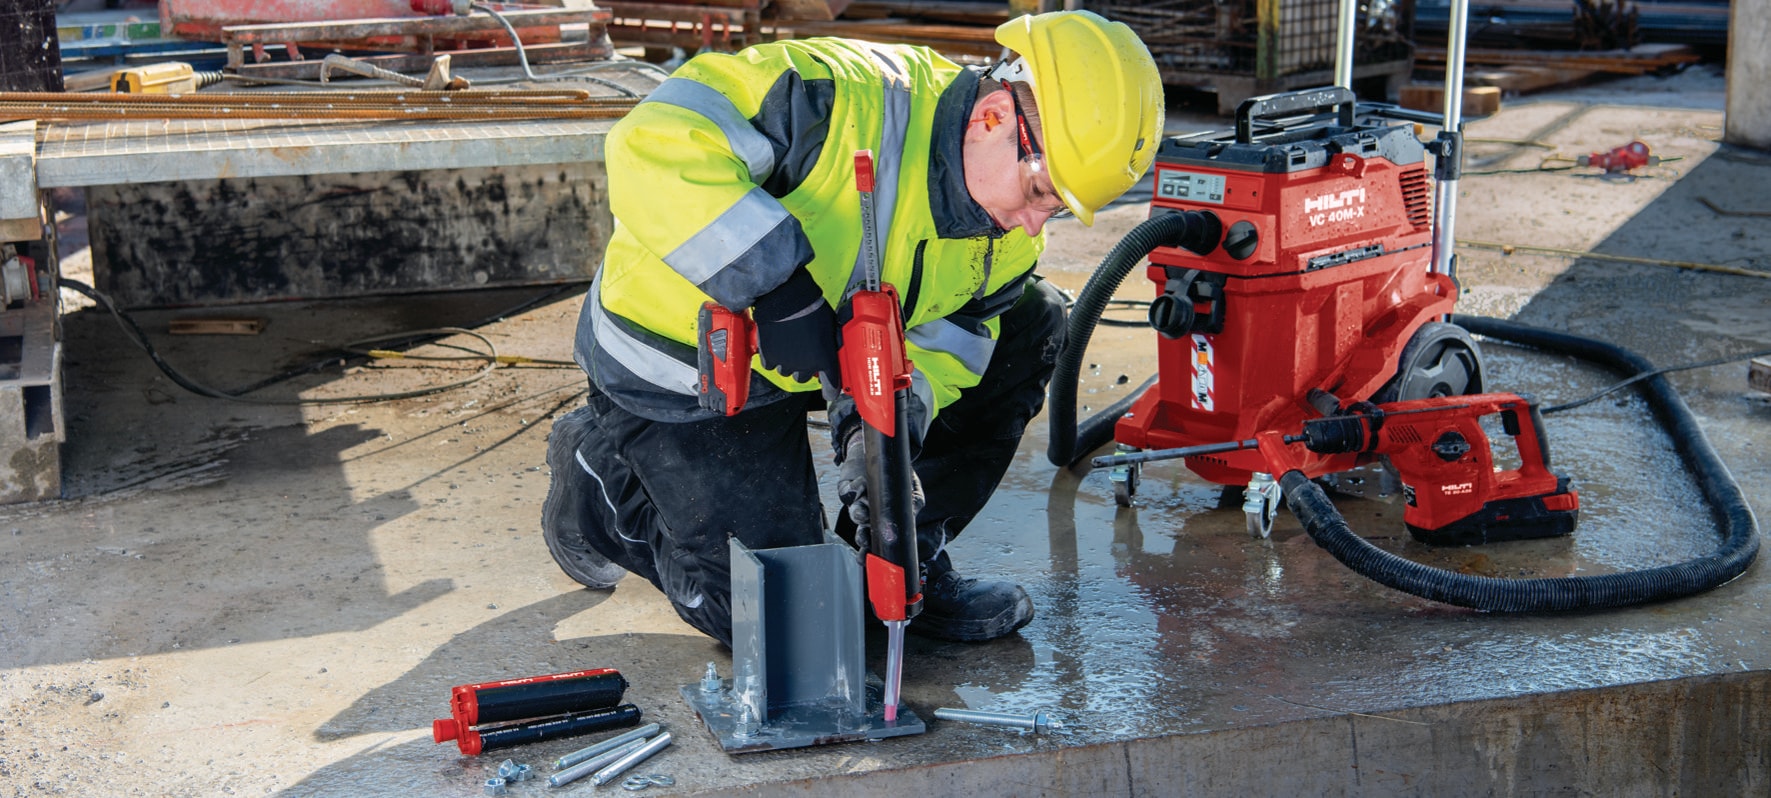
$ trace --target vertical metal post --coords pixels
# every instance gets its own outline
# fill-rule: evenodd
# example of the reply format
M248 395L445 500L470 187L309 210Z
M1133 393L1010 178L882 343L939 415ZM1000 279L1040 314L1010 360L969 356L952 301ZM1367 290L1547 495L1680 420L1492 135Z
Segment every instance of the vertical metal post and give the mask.
M1278 77L1280 43L1279 39L1281 7L1279 0L1256 0L1257 14L1257 27L1255 73L1256 94L1264 94L1270 91Z
M1334 84L1352 90L1355 45L1357 33L1356 24L1357 0L1340 0L1338 11Z
M1444 92L1443 126L1439 138L1440 149L1436 153L1432 263L1433 272L1454 276L1455 217L1458 186L1463 156L1461 139L1463 79L1467 30L1468 0L1452 0L1447 33L1446 74Z

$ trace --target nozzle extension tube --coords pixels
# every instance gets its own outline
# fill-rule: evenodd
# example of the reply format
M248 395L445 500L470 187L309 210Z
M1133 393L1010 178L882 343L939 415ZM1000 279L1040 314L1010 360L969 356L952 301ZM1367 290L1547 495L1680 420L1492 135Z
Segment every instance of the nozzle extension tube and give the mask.
M1104 310L1127 275L1157 247L1179 247L1203 256L1215 250L1222 240L1224 226L1217 215L1209 211L1161 212L1135 227L1111 249L1089 279L1071 310L1065 344L1059 355L1049 390L1048 424L1049 434L1047 457L1052 464L1065 468L1111 438L1114 423L1152 382L1148 381L1129 397L1109 407L1087 420L1079 430L1076 419L1078 379L1088 344Z
M1756 520L1738 484L1710 444L1693 414L1664 375L1643 380L1644 395L1701 489L1724 540L1715 553L1675 564L1627 572L1589 576L1514 580L1467 575L1422 565L1379 549L1354 533L1319 486L1294 469L1280 477L1287 503L1312 539L1349 568L1386 586L1443 603L1489 611L1524 612L1619 607L1691 595L1715 588L1739 576L1752 564L1760 548ZM1630 376L1654 370L1652 363L1629 350L1601 341L1489 318L1454 315L1451 321L1478 335L1586 359Z

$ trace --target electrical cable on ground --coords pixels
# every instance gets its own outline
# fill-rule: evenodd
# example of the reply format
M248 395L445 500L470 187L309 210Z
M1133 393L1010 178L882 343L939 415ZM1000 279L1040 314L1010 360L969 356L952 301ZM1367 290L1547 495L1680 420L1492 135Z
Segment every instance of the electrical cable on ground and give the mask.
M246 395L266 387L332 367L344 367L364 360L366 356L344 357L329 355L302 366L298 366L232 391L232 395ZM470 329L476 329L526 311L565 293L582 288L582 283L568 283L551 288L512 306L461 326ZM434 339L414 335L410 340L389 342L385 346L392 347L414 346Z
M1771 272L1714 264L1607 254L1592 251L1463 239L1457 239L1456 244L1461 247L1495 250L1508 254L1523 252L1648 265L1654 265L1714 272L1761 278L1771 278Z
M1549 165L1550 159L1546 159L1536 167L1491 169L1483 170L1467 170L1462 173L1463 176L1480 176L1506 174L1523 174L1564 172L1578 168L1577 164L1571 162L1566 165Z
M570 361L564 361L499 355L490 338L473 330L459 327L443 327L401 332L357 340L344 345L341 350L374 358L448 361L473 360L484 361L484 366L468 377L439 385L404 391L362 395L300 399L263 399L243 395L262 386L263 382L244 391L227 392L201 384L180 372L162 357L133 318L119 309L107 295L83 283L67 278L59 278L58 285L89 297L110 312L131 342L143 350L161 372L177 385L192 393L205 397L249 404L293 406L303 405L356 404L412 398L440 393L476 383L489 374L501 363L577 367ZM483 352L458 345L425 341L443 347L468 352L466 356L418 356L386 349L364 349L371 344L399 341L406 342L446 335L466 335L477 339L486 346ZM340 358L328 358L324 363L343 362Z
M1613 384L1595 393L1580 399L1544 408L1540 411L1546 415L1580 407L1643 380L1668 373L1722 365L1749 360L1759 357L1771 355L1771 349L1764 349L1751 352L1721 357L1698 362L1657 368L1639 373L1626 379Z

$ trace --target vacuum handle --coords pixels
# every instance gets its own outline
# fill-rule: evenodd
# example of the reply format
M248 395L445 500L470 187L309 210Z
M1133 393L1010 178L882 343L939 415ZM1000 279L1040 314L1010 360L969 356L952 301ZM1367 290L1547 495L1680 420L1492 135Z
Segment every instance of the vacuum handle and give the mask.
M1444 120L1441 114L1405 108L1401 106L1389 103L1361 102L1358 107L1358 113L1363 116L1374 116L1422 123L1432 125L1442 125Z
M1240 104L1236 112L1236 142L1244 144L1252 143L1253 120L1293 114L1303 111L1313 111L1338 105L1339 124L1350 128L1354 123L1356 96L1351 89L1339 85L1249 98Z

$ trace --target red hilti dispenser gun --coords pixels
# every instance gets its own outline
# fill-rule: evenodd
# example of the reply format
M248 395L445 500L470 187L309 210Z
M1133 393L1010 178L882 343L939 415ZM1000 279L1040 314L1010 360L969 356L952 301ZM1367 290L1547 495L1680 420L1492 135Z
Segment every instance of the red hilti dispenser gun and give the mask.
M920 611L922 601L914 506L911 501L913 483L907 404L913 366L905 355L903 323L896 289L883 283L874 202L874 168L871 151L863 150L855 154L856 178L861 201L863 282L848 299L849 319L843 324L839 356L843 391L853 397L865 426L863 438L871 530L865 559L868 596L876 614L888 629L887 672L884 689L884 719L889 722L897 720L901 684L905 624Z
M751 376L751 361L757 350L755 325L748 310L734 311L711 301L703 304L698 316L697 353L699 399L701 406L727 416L736 415L747 402Z
M1658 165L1662 159L1651 154L1648 145L1640 141L1634 141L1629 144L1620 146L1606 152L1599 152L1578 156L1576 162L1578 166L1599 168L1609 175L1623 174L1640 167Z
M632 704L620 704L627 682L616 669L603 668L456 686L451 690L450 702L451 718L433 721L433 740L438 743L455 740L464 755L536 741L579 735L637 724L642 712Z

